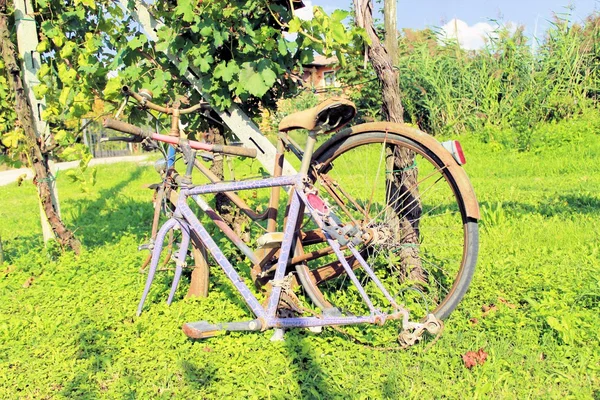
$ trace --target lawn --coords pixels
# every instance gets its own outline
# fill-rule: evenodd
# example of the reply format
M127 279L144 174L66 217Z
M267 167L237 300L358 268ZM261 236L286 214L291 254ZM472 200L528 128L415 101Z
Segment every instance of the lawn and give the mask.
M147 239L152 213L149 190L141 187L157 179L152 167L121 164L97 167L97 184L86 194L64 174L58 180L63 217L85 246L80 257L42 246L38 207L33 184L0 187L0 233L6 259L0 270L0 398L307 398L600 398L600 223L600 136L596 125L583 121L555 129L573 131L567 139L537 146L529 152L507 150L496 142L483 143L473 136L461 139L468 161L466 168L478 196L482 213L479 260L470 291L449 319L440 340L427 350L427 341L405 351L383 351L356 344L338 332L327 330L318 335L307 331L288 331L285 342L269 342L271 332L230 334L196 342L188 340L179 329L184 322L199 320L220 321L250 317L240 301L228 291L222 275L216 273L208 299L183 299L186 287L181 287L176 301L168 308L165 303L171 276L161 273L141 317L134 316L145 278L138 269L146 254L135 249ZM481 349L488 355L485 363L466 369L463 354Z

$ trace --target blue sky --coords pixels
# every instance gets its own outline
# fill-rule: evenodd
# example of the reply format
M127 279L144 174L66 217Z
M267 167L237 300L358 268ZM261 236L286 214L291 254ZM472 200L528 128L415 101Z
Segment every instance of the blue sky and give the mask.
M498 19L515 24L524 25L526 34L531 37L537 32L536 36L540 37L547 28L554 12L565 12L568 5L576 7L572 13L574 21L580 21L596 10L600 10L600 0L455 0L398 0L398 28L422 29L426 27L440 27L454 19L465 23L462 27L481 29L485 30L484 23L489 23L489 19ZM351 0L305 0L305 3L321 6L329 13L337 8L349 9L351 5Z

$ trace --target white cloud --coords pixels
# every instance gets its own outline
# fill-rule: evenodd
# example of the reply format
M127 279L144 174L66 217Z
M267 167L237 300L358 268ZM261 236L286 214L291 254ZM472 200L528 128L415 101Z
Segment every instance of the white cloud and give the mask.
M308 0L304 1L305 7L295 10L294 13L297 16L302 20L311 20L313 17L313 6L312 1Z
M461 47L468 50L473 50L483 48L488 38L497 36L496 29L487 23L477 23L471 27L465 22L458 19L453 19L441 27L441 39L457 39Z

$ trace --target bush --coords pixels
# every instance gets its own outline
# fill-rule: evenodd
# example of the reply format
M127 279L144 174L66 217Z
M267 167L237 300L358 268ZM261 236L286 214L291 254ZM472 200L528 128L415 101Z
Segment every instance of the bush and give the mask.
M471 132L485 132L482 137L493 135L494 131L511 132L511 140L503 140L504 144L522 150L530 149L536 140L538 125L543 122L556 122L573 118L597 107L598 88L600 84L598 68L600 52L596 44L599 38L600 16L594 13L582 24L572 24L568 14L556 17L537 51L532 51L531 41L523 33L523 29L499 25L495 37L490 38L485 48L475 51L462 50L456 41L442 40L439 34L432 30L415 31L405 30L399 42L400 51L397 66L400 72L400 88L405 111L404 118L426 132L436 135L441 134ZM353 87L351 96L356 102L364 119L377 118L381 103L378 82L369 79L375 75L371 68L363 69L361 56L355 55L354 60L340 77Z

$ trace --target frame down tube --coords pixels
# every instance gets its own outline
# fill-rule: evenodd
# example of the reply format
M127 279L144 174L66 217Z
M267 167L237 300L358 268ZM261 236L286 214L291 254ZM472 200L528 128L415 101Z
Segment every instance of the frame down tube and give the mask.
M205 185L182 191L179 197L177 208L181 213L213 256L216 261L222 268L227 276L241 295L256 317L266 322L267 314L256 298L249 289L235 269L223 254L218 246L187 204L187 198L190 196L229 191L246 190L279 186L295 185L299 179L299 175L293 175L266 179L255 181L221 183ZM262 326L263 330L267 326Z

